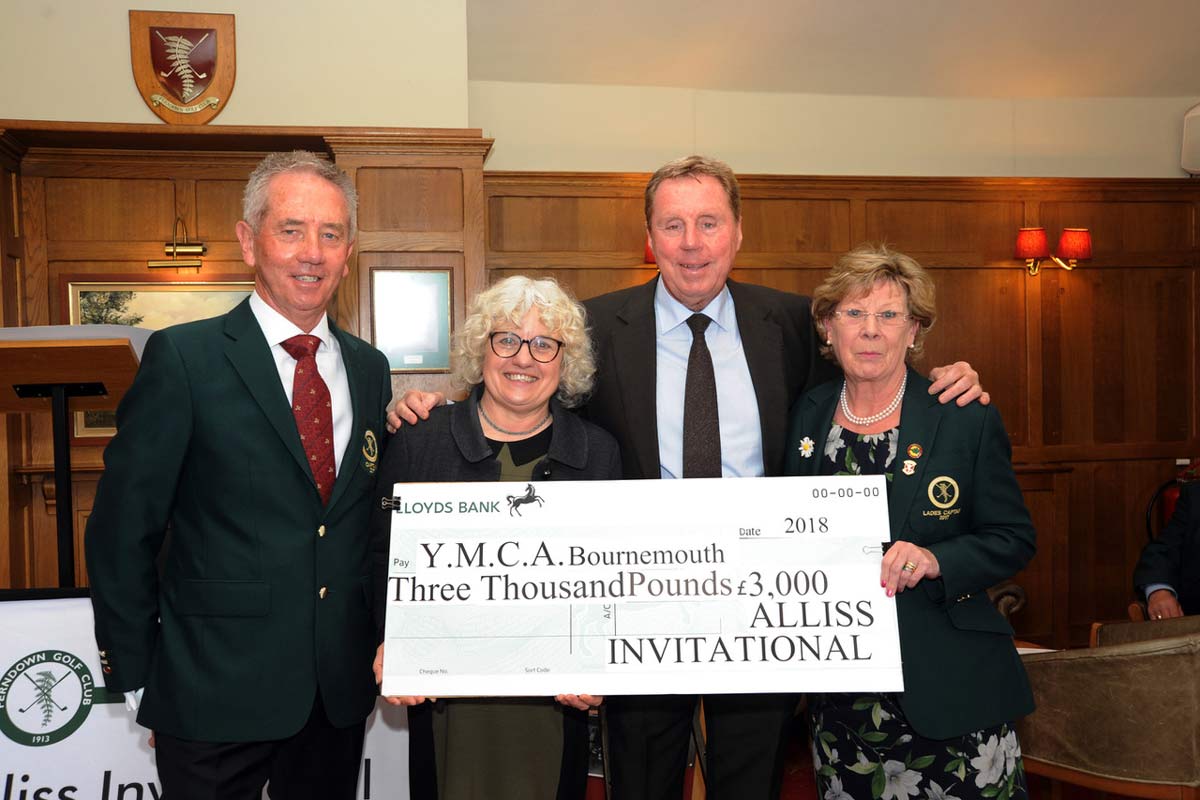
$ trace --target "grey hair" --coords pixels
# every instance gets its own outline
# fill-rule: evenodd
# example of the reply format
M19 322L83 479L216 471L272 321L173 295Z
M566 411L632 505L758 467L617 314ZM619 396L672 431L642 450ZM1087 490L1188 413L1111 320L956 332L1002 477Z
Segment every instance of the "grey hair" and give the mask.
M290 172L306 172L327 180L341 191L346 201L349 212L350 228L350 240L356 239L357 227L357 194L354 184L347 174L331 162L309 151L296 150L291 152L279 152L268 154L255 168L248 180L243 193L243 219L256 233L268 211L268 190L271 180L278 175Z
M536 307L541 322L549 330L552 337L562 341L560 378L557 394L559 400L567 407L579 405L591 391L594 383L595 364L593 347L586 325L586 314L583 308L567 291L551 278L537 279L516 275L504 279L478 294L472 302L468 315L455 337L453 375L456 384L461 388L470 388L482 382L482 366L489 344L489 335L501 324L500 330L519 325L530 310Z

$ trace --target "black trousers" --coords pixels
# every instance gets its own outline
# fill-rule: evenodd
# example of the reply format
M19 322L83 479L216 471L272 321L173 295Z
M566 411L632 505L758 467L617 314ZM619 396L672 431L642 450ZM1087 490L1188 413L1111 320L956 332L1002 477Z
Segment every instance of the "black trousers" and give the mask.
M223 743L186 740L156 733L156 761L165 800L259 800L263 787L269 783L269 795L272 800L351 800L355 798L362 755L365 721L346 728L336 728L329 722L318 691L309 719L301 730L291 737L277 741Z
M799 697L793 694L762 694L758 695L708 695L704 696L707 763L706 787L708 800L777 800L781 787L786 734ZM613 800L678 800L682 797L689 735L697 697L673 694L669 696L626 696L606 698L607 741Z

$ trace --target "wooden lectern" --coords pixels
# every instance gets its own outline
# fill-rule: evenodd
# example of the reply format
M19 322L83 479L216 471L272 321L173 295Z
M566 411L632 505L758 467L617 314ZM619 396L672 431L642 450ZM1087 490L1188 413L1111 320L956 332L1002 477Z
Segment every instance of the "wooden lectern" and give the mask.
M129 339L0 340L0 413L52 411L54 476L57 489L56 510L59 587L74 587L75 559L73 529L73 505L70 457L70 428L72 405L74 410L113 409L132 383L140 362Z

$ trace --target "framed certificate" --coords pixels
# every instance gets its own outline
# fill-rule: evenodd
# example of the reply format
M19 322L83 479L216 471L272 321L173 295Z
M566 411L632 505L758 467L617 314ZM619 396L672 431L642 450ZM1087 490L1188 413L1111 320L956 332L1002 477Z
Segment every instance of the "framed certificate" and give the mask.
M386 355L392 372L448 372L450 367L451 293L451 269L416 269L392 267L371 268L370 280L372 343Z

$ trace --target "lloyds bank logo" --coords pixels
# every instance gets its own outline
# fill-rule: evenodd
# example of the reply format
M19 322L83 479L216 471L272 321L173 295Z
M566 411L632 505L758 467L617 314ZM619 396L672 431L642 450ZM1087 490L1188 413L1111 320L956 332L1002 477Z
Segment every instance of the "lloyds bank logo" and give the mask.
M90 671L81 659L67 652L50 649L29 654L8 667L0 677L0 732L16 743L29 746L49 745L67 738L81 726L90 712L97 689Z

